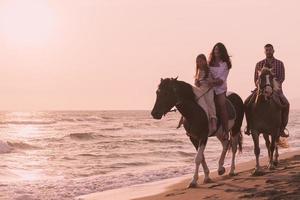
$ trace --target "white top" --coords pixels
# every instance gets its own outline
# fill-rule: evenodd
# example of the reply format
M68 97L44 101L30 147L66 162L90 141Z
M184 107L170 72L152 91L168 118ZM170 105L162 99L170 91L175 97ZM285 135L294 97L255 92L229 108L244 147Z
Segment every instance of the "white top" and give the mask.
M228 70L227 63L222 61L220 63L219 61L219 66L215 67L210 66L210 70L212 78L217 79L221 79L223 82L223 84L218 86L215 86L214 89L216 95L222 94L223 93L227 91L227 79L229 72L229 68Z

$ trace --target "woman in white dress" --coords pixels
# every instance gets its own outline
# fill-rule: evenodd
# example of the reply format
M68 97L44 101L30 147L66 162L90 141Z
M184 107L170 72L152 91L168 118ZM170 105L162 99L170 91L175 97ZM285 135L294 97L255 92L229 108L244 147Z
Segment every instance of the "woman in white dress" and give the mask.
M214 91L213 87L209 84L213 81L211 77L211 76L206 57L204 54L201 54L197 56L196 61L196 72L194 77L195 79L195 86L197 87L193 87L193 91L196 97L196 100L199 105L205 110L208 115L209 125L209 132L211 133L215 131L217 127L216 128L217 124L216 111L214 100ZM182 116L177 127L178 129L183 123L184 118Z
M195 84L195 85L200 91L200 95L201 93L203 97L206 105L207 106L208 116L210 124L210 132L214 132L216 129L216 110L214 100L214 91L210 84L212 81L210 70L208 66L207 60L205 54L201 54L197 56L196 63Z
M220 111L221 120L224 131L223 139L228 139L229 137L228 120L228 115L226 105L227 80L228 75L230 70L232 66L231 61L226 48L223 43L217 43L213 48L213 49L210 55L209 63L209 67L211 75L213 79L210 83L211 86L214 86L214 93L215 91L217 105Z

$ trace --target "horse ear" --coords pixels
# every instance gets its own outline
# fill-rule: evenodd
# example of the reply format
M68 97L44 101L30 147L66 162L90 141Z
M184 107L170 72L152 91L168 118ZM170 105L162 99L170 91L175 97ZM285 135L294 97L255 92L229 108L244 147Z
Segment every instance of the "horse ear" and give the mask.
M258 70L258 76L260 76L262 72L262 70Z
M270 71L273 76L277 75L276 74L274 69L272 67Z
M163 80L163 78L161 78L161 83Z
M178 75L175 79L176 81L178 79Z

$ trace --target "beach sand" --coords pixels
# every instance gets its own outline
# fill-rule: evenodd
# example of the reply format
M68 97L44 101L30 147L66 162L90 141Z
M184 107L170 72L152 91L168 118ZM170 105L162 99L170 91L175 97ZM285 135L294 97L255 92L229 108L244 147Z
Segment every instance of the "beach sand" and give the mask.
M189 179L187 176L183 178L146 184L91 194L79 197L78 199L91 200L120 200L132 199L139 200L181 200L204 199L266 199L300 199L300 150L286 153L280 155L279 165L276 169L271 171L266 168L266 166L268 159L264 157L260 159L264 170L264 175L260 176L252 176L251 173L253 170L255 165L255 161L251 161L238 164L236 168L238 175L230 178L228 175L218 176L216 172L211 172L211 177L214 182L207 184L202 184L203 176L199 176L199 187L192 189L186 189L192 176L191 174ZM227 167L226 174L229 171Z

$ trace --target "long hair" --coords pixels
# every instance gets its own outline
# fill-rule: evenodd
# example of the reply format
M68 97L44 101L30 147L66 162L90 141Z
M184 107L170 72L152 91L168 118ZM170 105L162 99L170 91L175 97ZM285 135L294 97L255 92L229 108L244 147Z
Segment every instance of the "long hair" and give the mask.
M217 46L218 48L220 53L220 57L223 62L226 62L228 69L231 69L232 65L230 57L228 54L227 50L224 44L220 42L216 44L215 45L212 50L210 54L209 60L209 64L210 66L214 66L216 64L215 62L215 58L214 51Z
M201 59L205 61L205 64L202 66L205 74L204 77L205 78L207 78L209 73L209 69L206 57L204 54L201 54L197 56L196 61L199 59ZM197 63L196 65L196 69L195 78L198 78L198 74L200 73L200 65L199 67Z

